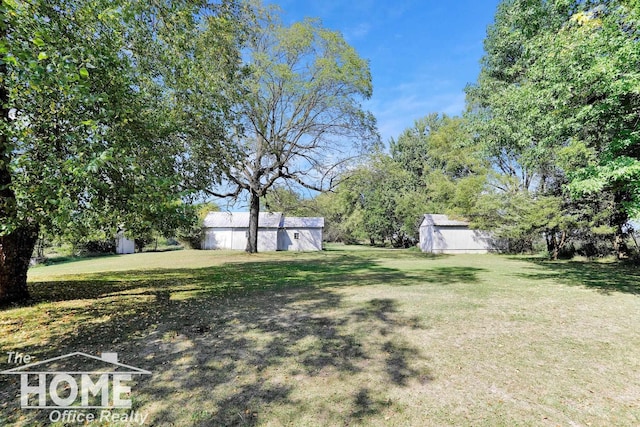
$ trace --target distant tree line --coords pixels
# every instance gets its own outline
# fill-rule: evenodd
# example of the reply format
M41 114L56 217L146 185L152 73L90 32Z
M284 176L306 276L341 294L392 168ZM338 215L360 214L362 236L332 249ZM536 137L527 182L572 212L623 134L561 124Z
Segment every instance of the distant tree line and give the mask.
M491 230L505 241L510 252L531 251L540 241L552 259L578 252L589 257L614 253L622 259L638 249L629 220L640 217L640 77L640 3L636 1L547 1L505 0L499 5L494 23L488 30L479 80L467 88L467 110L462 118L431 114L416 121L414 126L389 143L389 152L376 152L359 167L346 174L336 192L316 197L330 225L329 237L346 241L389 242L396 247L414 244L421 212L440 212L471 219L472 226Z

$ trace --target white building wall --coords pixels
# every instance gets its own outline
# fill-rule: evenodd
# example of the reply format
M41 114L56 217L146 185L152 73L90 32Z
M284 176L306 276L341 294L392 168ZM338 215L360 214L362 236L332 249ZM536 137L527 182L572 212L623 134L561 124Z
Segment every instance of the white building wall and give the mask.
M275 251L278 249L278 228L270 228L268 229L264 229L258 230L258 252L262 252ZM245 240L245 247L246 245L246 238Z
M492 239L488 233L476 230L472 230L464 226L450 226L442 227L430 225L420 226L420 247L423 252L438 253L486 253L493 249L492 244Z
M433 240L433 226L421 225L419 231L419 246L422 252L426 252L430 253L433 252L434 247Z
M286 229L281 229L278 234L278 250L287 251L322 251L322 228L288 228Z
M258 230L258 252L266 252L280 250L307 251L322 251L322 241L324 222L324 218L316 217L297 217L285 218L282 213L260 213L260 226ZM210 212L203 222L204 231L202 245L202 249L217 249L246 250L248 233L249 213Z
M206 229L204 235L203 249L231 249L233 238L233 229L229 228L220 228L216 229Z
M279 229L277 235L277 250L280 251L288 251L291 244L291 241L286 229Z
M118 232L116 239L116 254L133 254L135 251L135 241L130 239L126 238L122 232Z
M247 236L248 228L233 228L232 233L230 244L225 249L240 250L245 250L247 242Z
M203 249L210 250L222 249L227 250L246 250L248 228L210 228L205 230L203 242ZM271 229L262 229L258 230L258 252L277 251L277 244L278 230L275 228Z

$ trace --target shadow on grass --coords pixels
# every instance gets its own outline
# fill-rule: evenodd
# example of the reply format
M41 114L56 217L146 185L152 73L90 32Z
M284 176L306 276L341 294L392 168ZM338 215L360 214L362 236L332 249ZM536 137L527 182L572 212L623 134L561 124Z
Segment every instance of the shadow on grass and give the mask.
M634 294L640 294L640 268L628 264L618 263L606 263L575 261L550 261L539 259L528 260L536 266L535 272L518 274L518 276L529 280L551 280L574 286L582 286L595 289L603 293L608 294L615 292L620 292Z
M119 256L115 254L94 254L96 255L75 256L69 255L49 257L44 259L44 261L37 265L40 267L45 266L67 264L89 260L94 260L102 258L113 258Z
M79 276L78 280L72 277L61 281L30 283L31 303L112 297L123 294L155 295L159 292L191 292L195 294L224 296L238 293L242 294L295 287L352 286L362 286L391 283L396 286L403 285L408 286L428 283L433 284L478 283L477 274L484 269L469 267L435 267L427 270L407 271L379 266L375 261L362 256L343 255L328 262L324 259L230 263L219 266L194 269L166 269L111 272Z
M365 256L342 255L334 259L231 263L209 268L119 272L81 277L81 281L39 282L29 284L35 302L58 302L19 310L32 310L41 328L47 328L46 338L36 345L18 343L10 350L28 353L39 360L78 351L98 355L104 351L116 351L123 362L151 371L153 375L140 378L132 388L135 410L149 413L152 425L250 425L296 412L298 408L333 399L335 407L328 410L328 424L364 421L393 408L394 402L384 395L389 387L423 386L434 378L427 364L428 356L406 339L403 331L423 328L421 319L405 317L394 298L374 299L358 303L346 301L340 287L377 285L406 286L426 284L476 283L479 269L450 267L416 271L406 271L382 266ZM18 377L0 376L0 423L13 425L26 418L25 424L48 424L47 413L40 411L21 412L16 397L20 387ZM16 318L15 331L22 327ZM329 390L319 384L331 383Z
M381 413L384 408L388 407L390 403L388 400L375 399L372 395L372 391L365 387L363 387L355 395L353 404L354 410L351 414L350 418L361 421L366 420L366 418Z

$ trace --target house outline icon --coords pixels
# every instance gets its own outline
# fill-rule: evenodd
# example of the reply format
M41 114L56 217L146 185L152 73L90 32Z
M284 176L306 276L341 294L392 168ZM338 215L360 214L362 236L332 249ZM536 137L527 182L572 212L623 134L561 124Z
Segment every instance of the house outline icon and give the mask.
M130 380L132 375L150 375L152 372L139 368L118 362L118 354L111 352L103 352L100 357L81 352L74 352L68 354L32 363L6 370L0 371L0 374L21 376L21 407L28 409L80 409L120 407L130 407L130 403L124 406L118 405L105 405L103 400L102 406L92 406L86 405L74 406L67 404L48 405L46 395L43 400L43 394L48 389L54 393L47 385L47 376L51 376L55 382L56 377L61 377L65 381L69 382L69 378L74 381L75 393L74 402L78 394L77 381L71 376L82 376L82 387L85 387L84 380L90 375L99 375L101 380L106 376L108 382L109 376L115 387L116 380ZM53 362L67 360L72 358L76 360L84 358L92 362L102 362L111 370L76 370L72 371L50 370L40 369L45 365ZM38 405L30 405L28 396L34 394L39 395ZM29 386L29 375L38 376L38 386ZM92 382L90 387L93 395L97 384L105 385L101 382L96 384ZM82 398L84 399L86 394L83 389ZM101 389L108 392L108 388ZM116 370L121 367L124 370Z
M150 375L151 372L143 369L117 362L117 353L102 353L101 357L91 355L81 352L74 352L68 354L24 365L14 368L2 371L0 371L0 374L59 374L127 374ZM129 369L130 371L58 371L35 371L29 370L25 372L28 369L34 367L61 360L70 358L76 356L81 356L86 358L103 362L115 366Z

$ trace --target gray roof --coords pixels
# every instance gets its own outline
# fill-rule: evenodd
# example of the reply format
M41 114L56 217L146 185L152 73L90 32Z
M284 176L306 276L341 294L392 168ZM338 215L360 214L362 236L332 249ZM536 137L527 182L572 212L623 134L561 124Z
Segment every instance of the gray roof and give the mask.
M205 218L203 222L203 227L208 228L249 228L249 212L210 212ZM268 212L259 213L259 227L264 228L278 228L282 222L282 218L283 214L278 212L274 213Z
M285 228L324 228L324 217L284 217L283 226Z
M450 226L468 226L469 222L457 220L453 220L449 219L447 215L441 214L425 214L421 225Z

